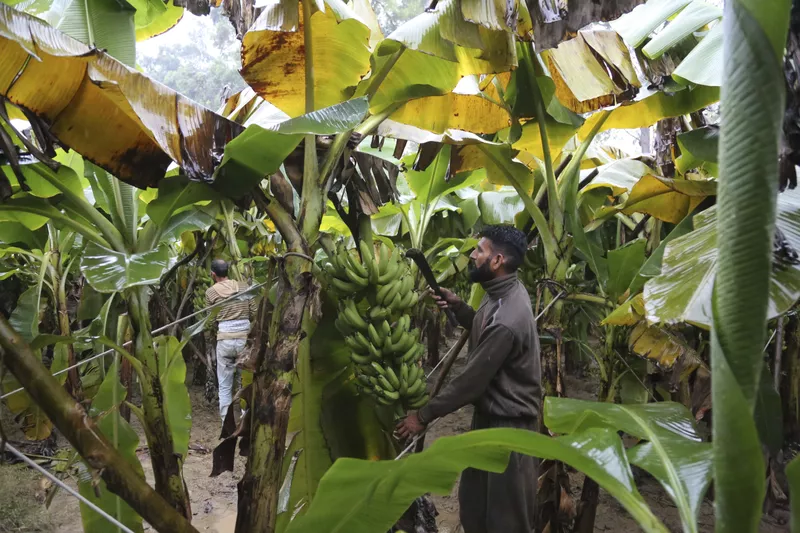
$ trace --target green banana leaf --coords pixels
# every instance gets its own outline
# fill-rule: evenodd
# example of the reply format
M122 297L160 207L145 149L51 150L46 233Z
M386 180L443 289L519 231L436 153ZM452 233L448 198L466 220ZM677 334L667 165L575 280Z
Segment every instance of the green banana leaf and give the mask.
M523 202L515 190L507 190L511 187L504 187L499 191L490 191L482 192L478 198L478 205L480 212L481 221L485 224L513 224L515 220L515 216L525 210Z
M661 274L647 282L644 289L648 321L670 323L687 322L706 327L711 325L711 297L718 257L716 215L718 209L712 208L694 217L694 231L672 241L665 248ZM790 258L777 252L769 289L768 317L773 318L787 311L800 297L800 268ZM800 191L788 190L778 195L776 224L789 248L784 250L784 254L791 250L800 250Z
M630 46L637 47L643 43L651 33L657 29L665 20L674 15L693 1L691 0L649 0L646 5L638 7L610 24L623 38Z
M55 9L64 8L58 12L49 13L50 19L56 21L55 27L70 36L88 45L106 50L109 55L130 66L135 65L136 51L134 18L136 11L128 2L120 2L116 0L71 0L66 2L54 2Z
M42 163L37 162L35 163L25 164L21 165L21 170L24 177L26 185L30 188L30 195L40 198L49 198L60 194L61 192L41 176L37 169L41 170L46 166ZM77 194L82 195L83 186L77 174L70 168L66 166L61 166L56 173L59 181L67 185L70 190ZM0 169L5 174L12 186L19 186L17 178L11 170L10 166L2 165Z
M269 129L287 135L304 134L325 135L335 135L353 129L361 123L368 113L369 109L367 98L361 97L330 106L274 125Z
M706 263L694 265L699 270L713 262L706 274L713 275L711 347L714 467L716 526L717 531L756 531L759 526L766 486L765 465L757 424L752 415L757 405L764 365L763 348L767 318L788 309L798 297L797 253L788 253L787 246L797 249L795 230L798 193L794 191L778 195L778 159L785 109L783 58L792 4L789 0L758 2L750 0L733 0L725 3L723 94L721 105L721 131L719 147L720 181L712 235L706 236L717 243L714 251L695 240ZM679 240L687 242L693 238L690 234L672 243L675 250ZM685 292L697 294L696 285ZM780 230L776 240L773 230Z
M159 184L157 197L147 204L147 215L157 225L163 227L168 220L174 215L191 208L200 201L210 201L219 198L219 193L206 184L190 180L184 176L180 175L162 180Z
M166 243L180 240L181 234L197 230L204 231L214 224L219 210L217 204L213 204L205 207L198 207L178 213L169 218L163 228L161 233L160 242Z
M103 434L140 475L145 476L136 453L140 438L119 412L119 406L126 400L127 390L119 380L119 355L114 360L92 401L89 413L96 421L99 428ZM135 532L143 531L142 519L124 500L108 490L104 481L93 473L85 463L80 463L78 486L80 494ZM95 511L81 504L80 508L84 531L116 533L118 529Z
M375 460L392 457L394 448L375 409L375 402L366 396L356 394L348 350L334 324L336 306L326 301L323 317L312 338L309 359L301 358L298 362L298 376L306 376L293 384L294 395L288 429L288 444L283 467L283 480L276 527L279 532L286 531L296 513L300 517L309 510L309 502L314 500L320 481L338 457L352 457Z
M87 281L96 291L105 293L112 292L120 292L125 289L137 286L156 284L167 268L169 261L169 252L165 244L156 249L147 252L129 254L117 252L90 242L81 258L81 270Z
M426 493L449 494L461 471L469 467L500 473L506 468L510 451L561 461L584 472L620 501L646 532L668 532L666 528L652 513L635 486L622 442L613 430L606 428L591 428L577 434L553 438L534 432L506 428L472 431L461 435L437 439L427 450L398 461L368 461L345 458L338 460L325 475L306 515L298 517L287 528L288 533L307 533L323 531L346 531L350 533L382 533L390 528L416 498Z
M16 305L9 318L9 322L14 329L29 343L39 335L39 325L44 311L41 307L41 287L37 286L32 286L25 290L18 299Z
M642 48L642 52L651 59L658 59L665 51L674 46L697 30L709 23L722 18L722 10L702 0L695 0L687 6L659 32Z
M607 291L610 297L614 300L618 299L625 293L644 262L645 256L646 239L637 239L619 248L607 252L607 265L609 275L607 285Z
M695 427L691 413L681 404L670 402L662 402L651 404L633 404L623 405L562 398L555 400L548 397L545 410L546 424L550 430L559 433L580 434L588 430L600 428L618 430L645 441L627 452L630 463L645 469L661 483L678 508L683 528L686 533L697 532L697 520L700 505L711 480L711 444L702 442Z
M182 352L185 343L171 336L160 336L153 339L158 357L158 373L163 395L163 402L166 407L167 423L173 440L175 453L179 454L185 459L187 455L191 428L191 405L188 390L185 384L186 374L186 367Z
M721 86L723 63L723 23L717 23L702 39L698 45L682 60L672 74L674 80L685 85L691 83L708 86Z
M700 166L705 166L710 162L715 168L718 161L718 152L719 128L707 126L683 133L677 136L677 140L681 153L679 157L675 159L676 168L679 172L684 173L688 170ZM714 174L718 173L718 169L714 168Z

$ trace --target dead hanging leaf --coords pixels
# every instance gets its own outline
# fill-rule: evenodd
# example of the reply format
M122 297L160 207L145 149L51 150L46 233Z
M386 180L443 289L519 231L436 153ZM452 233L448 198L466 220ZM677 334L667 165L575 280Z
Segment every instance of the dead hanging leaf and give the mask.
M210 180L227 142L242 132L242 127L219 116L107 55L61 33L35 18L0 3L0 94L13 103L32 112L50 125L50 131L57 139L122 180L140 188L156 187L172 160L180 165L192 180Z
M658 326L650 326L645 322L639 322L631 333L629 339L629 347L632 352L655 363L662 369L671 369L677 361L685 356L696 358L696 352L676 335Z
M304 38L304 22L298 1L282 1L270 5L258 18L251 29L244 36L242 47L242 76L257 94L293 118L306 112L306 82L305 78L307 54ZM314 76L314 109L319 109L343 102L353 95L358 84L370 69L369 30L348 7L337 0L328 0L324 13L312 6L311 26L312 44L310 53Z
M634 97L640 85L627 48L617 33L609 30L589 30L580 32L575 38L562 42L557 48L541 53L547 62L548 68L555 84L557 98L564 106L577 113L585 113L630 100Z
M608 21L616 19L646 0L605 0L601 2L580 0L559 0L555 2L544 2L533 0L527 0L528 7L532 20L537 49L542 50L553 48L565 39L592 22Z

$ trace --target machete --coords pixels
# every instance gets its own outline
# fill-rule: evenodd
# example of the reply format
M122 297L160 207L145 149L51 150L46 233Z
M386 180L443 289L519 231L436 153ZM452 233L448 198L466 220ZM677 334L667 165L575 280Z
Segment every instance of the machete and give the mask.
M435 293L443 298L443 294L439 285L424 255L420 250L413 248L406 251L406 257L412 259L417 265L420 271L428 284ZM454 327L458 327L459 323L451 309L445 307L444 311L450 323Z

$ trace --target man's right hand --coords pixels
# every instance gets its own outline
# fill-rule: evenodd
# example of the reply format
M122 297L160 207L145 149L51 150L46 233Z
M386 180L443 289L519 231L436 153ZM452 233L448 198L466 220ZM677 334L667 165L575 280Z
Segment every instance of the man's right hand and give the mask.
M461 300L456 294L449 290L445 288L440 287L440 289L442 296L437 295L432 289L428 289L431 293L432 298L436 301L437 305L442 309L448 308L460 302Z

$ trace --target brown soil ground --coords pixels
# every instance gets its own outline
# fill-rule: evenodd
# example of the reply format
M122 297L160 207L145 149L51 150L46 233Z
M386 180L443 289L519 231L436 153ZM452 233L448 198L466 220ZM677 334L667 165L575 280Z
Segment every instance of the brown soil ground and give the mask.
M204 401L201 387L191 387L190 392L194 411L190 443L190 452L184 468L184 474L191 495L194 523L198 530L216 533L233 533L235 523L237 492L236 484L244 469L244 459L237 458L235 472L223 474L216 478L209 478L212 462L211 451L218 441L220 424L215 406L210 406ZM0 533L23 532L82 533L78 502L73 497L63 491L58 492L48 510L43 505L48 485L41 476L23 467L2 465L0 469ZM658 517L674 532L681 532L677 510L661 486L651 478L642 475L638 482L638 488ZM595 532L639 531L638 526L612 497L602 491L595 526ZM433 497L439 514L438 521L440 533L456 533L461 531L458 518L457 483L449 496ZM428 444L437 438L468 431L471 417L471 407L467 407L444 418L432 428L426 440ZM780 509L763 518L760 531L764 533L789 532L788 513ZM571 397L594 399L594 385L591 379L569 379L566 386ZM708 533L713 532L713 504L707 500L701 508L700 531ZM574 496L579 496L584 476L577 472L570 472ZM138 453L148 478L152 481L152 473L146 448L142 447ZM14 426L6 410L0 420L8 431ZM454 365L453 374L458 373L463 365L463 357ZM20 433L11 433L8 438L15 441L21 438Z

